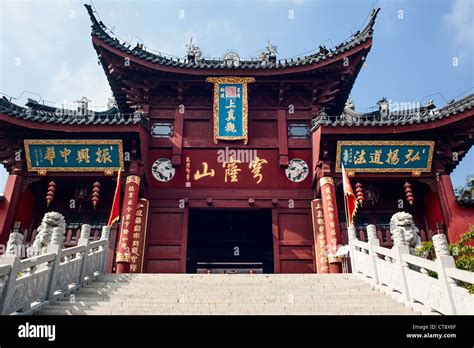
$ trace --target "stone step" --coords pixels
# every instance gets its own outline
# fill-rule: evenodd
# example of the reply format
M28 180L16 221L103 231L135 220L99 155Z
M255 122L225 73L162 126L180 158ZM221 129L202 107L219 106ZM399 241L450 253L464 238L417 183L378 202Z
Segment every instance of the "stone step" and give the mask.
M110 288L139 288L168 289L185 288L189 289L230 287L244 289L267 289L284 287L301 288L310 288L319 289L340 287L342 288L361 287L365 288L368 285L360 282L350 282L338 284L329 282L320 284L316 283L293 283L289 282L281 283L267 283L257 284L259 283L238 284L229 282L215 283L204 283L180 284L174 283L170 284L157 282L159 283L148 282L150 283L105 283L98 284L92 283L90 287L97 288L103 287Z
M227 296L235 294L251 294L257 296L263 296L266 294L280 294L285 295L289 294L298 295L317 295L321 296L340 295L344 294L351 295L360 295L375 294L376 290L366 289L342 289L338 288L330 289L301 289L295 288L291 289L268 289L256 291L252 291L249 289L234 289L230 288L218 289L198 289L192 290L181 288L170 290L139 289L114 289L114 290L102 288L98 289L85 287L77 292L79 294L84 294L88 293L101 294L127 295L144 296L172 296L178 294L187 293L195 295L214 296Z
M267 299L288 301L290 299L301 301L306 301L310 302L319 300L336 302L355 301L375 301L389 296L384 296L376 295L372 296L368 295L360 296L352 296L348 299L343 298L344 294L342 293L338 296L327 296L297 296L289 294L281 296L245 296L244 294L232 296L214 296L210 295L194 296L187 294L171 296L160 296L156 295L153 297L161 301L176 301L180 299L183 301L197 300L208 301L217 301L219 300L226 301L261 300L267 298ZM136 294L123 296L117 296L113 294L106 294L100 295L92 293L93 294L79 294L74 296L74 301L92 301L109 301L114 299L118 299L122 301L137 302L146 302L153 298L149 296L141 296ZM63 300L67 302L71 300L70 295Z
M283 300L266 299L256 300L248 300L236 302L221 300L217 300L213 298L211 301L208 299L197 300L191 299L183 301L160 301L156 300L152 301L144 301L140 302L124 301L120 299L114 299L110 301L77 301L73 302L57 301L49 305L54 306L68 307L66 306L94 306L117 307L141 307L167 305L169 304L176 305L199 305L203 306L224 305L231 305L235 304L257 306L262 305L273 304L292 305L297 306L301 305L310 306L314 305L317 306L325 305L342 307L355 305L368 306L380 306L384 305L393 306L400 305L397 303L393 304L393 300L389 299L381 299L374 301L322 301L299 301L297 300L291 301L287 299Z
M181 274L179 275L168 276L162 275L148 275L148 277L122 277L124 276L115 277L108 275L99 276L98 281L101 282L129 282L133 281L134 283L147 282L154 282L185 283L192 279L193 282L218 283L224 281L229 282L242 283L246 283L259 282L257 283L273 282L277 283L290 281L297 282L339 282L337 283L350 281L357 282L362 282L362 280L355 277L323 276L319 276L314 275L310 276L301 275L288 277L277 275L266 276L258 275L204 275L200 276L196 275L191 275Z
M246 310L240 309L236 309L208 310L198 309L194 311L185 309L181 310L144 311L137 311L126 309L121 311L115 310L76 310L72 309L62 310L42 310L35 312L35 315L194 315L224 315L267 314L276 315L280 314L285 315L366 315L416 315L417 313L408 310L402 311L395 311L388 309L374 309L374 310L363 308L341 310L335 309L319 309L309 310L305 307L301 311L286 309L280 307L276 309L267 308L257 311L251 308Z
M125 315L150 315L205 314L209 315L288 314L293 315L312 314L329 315L418 314L355 276L350 274L317 275L313 274L235 275L157 274L132 274L120 275L108 274L101 276L98 280L73 293L74 303L71 296L66 296L36 311L36 315L74 315L78 314Z
M191 285L198 284L243 284L241 285L258 284L262 285L271 284L324 284L354 284L364 284L363 280L356 279L348 280L340 279L342 280L333 280L329 279L324 281L313 279L302 280L286 279L277 280L259 279L252 279L248 281L241 281L235 280L230 277L228 278L221 278L217 280L195 279L189 278L184 280L162 279L143 279L120 281L115 281L111 280L107 281L100 280L99 282L108 283L127 284L164 284L171 285L175 284L180 285L187 284Z
M300 307L310 308L315 307L326 307L331 308L340 307L347 308L352 307L375 308L379 307L398 308L405 308L402 304L390 302L391 301L369 303L351 302L345 302L343 306L341 306L337 303L318 302L308 303L286 302L276 303L271 301L266 303L246 303L224 302L209 302L205 303L197 302L149 302L138 304L134 303L122 302L113 303L103 302L76 303L60 304L56 303L47 305L50 307L85 307L92 306L117 308L126 307L145 308L150 307L165 307L169 306L176 307L238 307L248 307L255 308L269 306L283 306L295 308Z
M213 297L201 298L185 297L163 298L138 298L116 297L101 297L92 296L86 297L74 298L74 303L67 299L53 302L56 305L83 304L94 303L101 303L113 305L124 303L130 305L162 304L163 303L235 303L246 304L275 303L294 304L303 303L308 305L314 303L318 304L322 303L341 306L354 303L367 305L383 303L396 304L399 303L388 296L384 297L370 298L356 298L352 299L334 298L329 299L321 298L317 299L311 298L279 297L275 297L247 298L243 297L239 298L217 298Z
M327 284L323 285L303 284L290 284L274 284L266 285L250 284L246 286L245 285L225 284L217 284L213 285L207 284L188 285L188 286L183 285L179 286L179 285L168 286L165 284L145 284L115 285L103 285L92 287L86 286L89 288L120 289L164 290L172 291L178 289L198 290L203 289L227 289L225 288L240 290L268 290L289 289L316 290L333 289L340 288L345 290L354 289L370 289L371 286L364 284L351 284L347 285Z
M203 285L218 285L229 284L245 286L252 285L270 286L273 285L285 285L290 284L294 285L299 284L303 285L303 284L319 286L323 285L342 285L346 286L355 285L364 285L363 281L350 280L332 281L331 280L325 281L312 281L314 280L300 281L285 280L279 281L268 281L264 280L260 281L256 280L247 282L237 281L233 281L230 279L223 279L219 281L210 281L190 279L186 281L168 281L149 279L151 280L129 281L120 281L116 282L112 281L100 283L111 285L115 284L124 285L128 284L141 285L146 285L150 284L155 285L162 285L179 286L186 285L190 286Z

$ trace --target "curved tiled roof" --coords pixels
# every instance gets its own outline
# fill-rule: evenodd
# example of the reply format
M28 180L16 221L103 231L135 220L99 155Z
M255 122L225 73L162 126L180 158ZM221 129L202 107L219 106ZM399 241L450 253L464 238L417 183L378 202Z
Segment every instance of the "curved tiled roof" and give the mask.
M138 47L131 49L116 38L107 33L105 25L97 20L91 6L86 4L85 6L90 16L92 23L92 35L100 39L109 45L129 55L135 56L146 61L159 65L183 68L212 69L227 69L231 70L254 69L274 69L276 70L308 65L320 62L341 54L359 45L372 38L373 31L373 27L377 15L380 9L374 9L365 28L356 34L348 41L336 46L334 50L329 50L323 49L316 53L306 56L294 59L283 59L272 62L263 62L257 59L251 60L240 60L239 66L229 66L223 59L203 59L198 61L185 59L173 58L168 56L151 53L144 50Z
M33 100L29 99L26 107L22 107L11 102L4 97L0 99L0 113L2 113L18 119L40 123L70 125L122 125L147 124L147 119L143 117L138 117L131 114L121 114L116 107L110 108L109 110L101 112L95 112L91 111L87 114L83 114L75 110L57 109L50 106L45 106Z
M455 102L448 104L442 108L429 110L426 106L415 110L408 110L401 112L388 113L388 116L382 116L379 111L368 113L359 113L350 108L346 107L341 115L337 116L329 116L323 112L317 117L312 120L312 129L313 131L319 127L336 127L341 126L357 127L380 126L399 126L424 123L433 121L449 117L470 109L474 108L474 93Z

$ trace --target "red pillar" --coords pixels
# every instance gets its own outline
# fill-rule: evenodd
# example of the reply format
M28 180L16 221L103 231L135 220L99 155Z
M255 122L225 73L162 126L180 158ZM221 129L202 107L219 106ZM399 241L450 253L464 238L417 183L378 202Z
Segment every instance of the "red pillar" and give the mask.
M23 177L18 175L9 175L7 181L4 192L4 198L3 202L0 202L0 244L5 244L8 238L9 233L12 227L13 221L21 194L21 188L23 181Z
M280 167L284 167L288 166L288 160L289 162L288 153L288 130L286 116L286 109L278 109L277 113L278 127L278 132L279 154L279 163Z
M327 245L323 211L322 200L320 199L314 199L311 203L312 212L313 232L314 241L315 261L315 270L319 273L330 273L328 260L327 256L326 245Z
M140 177L136 175L131 175L127 177L126 182L123 201L122 212L120 222L120 230L119 239L117 247L116 260L116 273L129 273L130 269L130 261L134 229L135 229L135 220L140 184Z
M173 166L180 166L182 159L183 136L184 122L184 108L182 111L179 107L175 112L174 116L175 118L173 132L172 142L173 146L172 151L172 162Z
M329 246L328 254L330 273L342 273L342 263L341 259L334 256L337 250L337 246L341 244L341 235L335 193L335 189L333 179L330 177L322 177L320 180L320 185L325 228L326 232L326 239Z

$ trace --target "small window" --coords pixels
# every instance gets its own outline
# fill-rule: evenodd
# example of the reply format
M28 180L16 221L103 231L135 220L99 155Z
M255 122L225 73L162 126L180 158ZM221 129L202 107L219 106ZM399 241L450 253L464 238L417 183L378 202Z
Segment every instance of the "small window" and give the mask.
M289 138L298 139L305 139L309 138L309 128L307 124L301 123L293 123L295 124L290 124L288 127L288 136Z
M152 127L151 132L153 137L158 138L168 138L172 136L173 132L173 123L169 122L157 122L152 125Z

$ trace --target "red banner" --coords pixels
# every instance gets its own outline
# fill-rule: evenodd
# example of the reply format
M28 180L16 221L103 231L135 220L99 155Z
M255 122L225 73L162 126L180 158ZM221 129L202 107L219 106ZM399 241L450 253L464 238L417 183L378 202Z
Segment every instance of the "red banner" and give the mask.
M130 264L130 273L143 273L145 246L146 241L147 223L148 217L149 201L141 197L138 201L135 215L134 228L131 251Z
M332 177L324 177L320 179L320 186L326 234L326 238L328 243L328 256L330 264L339 263L341 262L340 258L335 256L338 247L341 243L340 228L335 193L334 183ZM331 273L336 273L336 267L331 271Z
M134 229L135 229L134 224L139 192L140 181L140 177L135 175L127 176L124 194L122 212L120 219L120 231L116 257L117 267L117 273L129 273L128 265L130 261ZM119 263L126 264L128 266L121 265Z
M322 200L320 199L314 199L311 203L312 213L313 229L316 266L317 273L330 273L326 247L327 245L325 228L323 211Z

